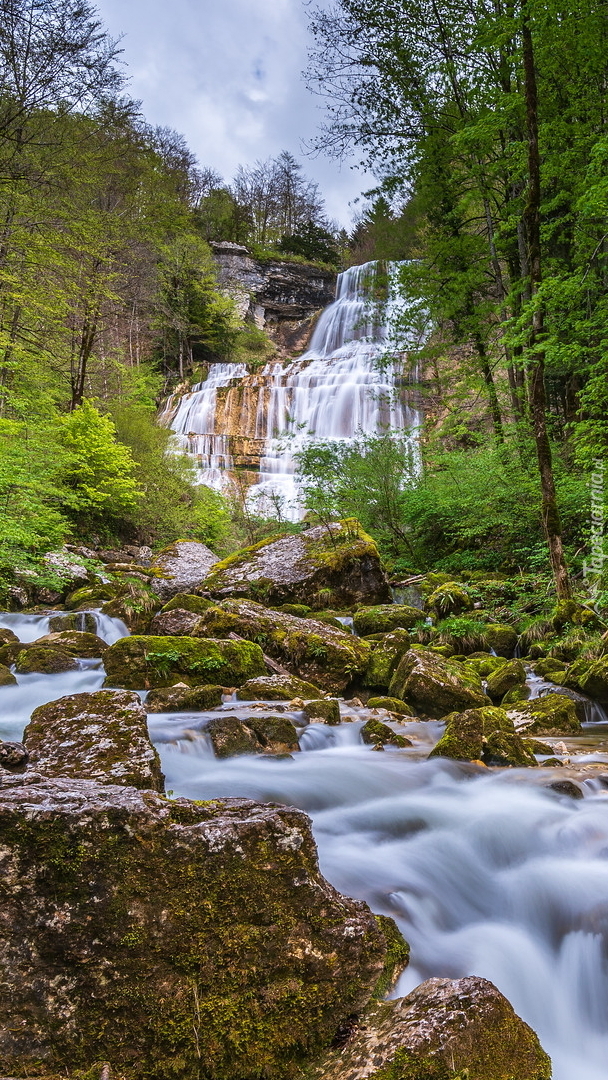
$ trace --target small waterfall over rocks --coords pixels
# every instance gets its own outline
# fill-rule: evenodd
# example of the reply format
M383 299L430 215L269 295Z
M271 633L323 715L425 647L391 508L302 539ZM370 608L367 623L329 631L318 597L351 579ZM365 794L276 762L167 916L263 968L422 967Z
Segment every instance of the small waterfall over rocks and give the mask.
M283 515L297 519L300 514L294 477L296 453L308 439L347 440L388 430L404 432L411 443L412 470L417 468L416 430L421 420L411 401L407 376L403 376L403 351L416 341L399 341L399 353L392 355L395 321L399 311L399 299L394 288L394 269L375 262L352 267L339 275L335 302L322 312L306 354L285 364L278 361L268 363L259 374L250 374L244 364L216 364L211 367L207 380L195 387L191 393L170 398L160 419L175 432L183 449L197 460L200 482L219 489L235 471L244 471L250 487L250 499L273 502L281 499Z

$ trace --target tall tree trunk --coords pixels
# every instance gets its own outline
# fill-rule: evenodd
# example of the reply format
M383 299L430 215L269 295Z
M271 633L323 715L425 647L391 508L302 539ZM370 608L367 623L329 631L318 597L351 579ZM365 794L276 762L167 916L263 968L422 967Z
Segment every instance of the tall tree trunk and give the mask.
M544 357L542 338L544 325L542 305L536 301L532 315L529 337L530 364L528 377L531 413L540 477L542 497L542 515L558 599L569 599L572 595L570 582L562 545L561 528L552 465L552 457L546 422L546 400L544 378ZM522 22L522 44L528 149L528 190L524 216L531 299L537 297L542 278L540 224L541 206L540 160L538 137L538 100L532 36L529 19L528 0L521 0Z

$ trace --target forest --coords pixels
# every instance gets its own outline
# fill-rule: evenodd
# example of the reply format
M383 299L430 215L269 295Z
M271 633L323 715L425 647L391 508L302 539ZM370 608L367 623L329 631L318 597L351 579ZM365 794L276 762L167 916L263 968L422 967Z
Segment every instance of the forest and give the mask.
M181 535L203 539L221 552L272 531L277 523L234 495L197 487L191 463L171 448L171 434L155 422L158 404L180 379L194 381L215 362L228 359L259 363L267 344L258 328L240 323L229 297L218 287L210 240L249 244L250 251L339 268L373 259L396 263L404 313L390 347L403 356L401 341L417 328L422 345L407 354L408 378L419 378L423 412L421 474L408 477L398 431L361 437L355 447L316 444L300 456L299 467L311 513L353 514L374 532L396 573L429 569L552 570L558 595L567 599L592 551L591 477L603 468L606 434L607 137L605 128L606 22L602 4L578 4L566 10L528 1L520 11L479 4L469 11L457 4L343 3L313 13L309 82L329 99L330 112L315 149L331 154L353 153L378 176L378 188L366 193L350 234L327 219L321 192L290 153L239 168L232 183L196 160L179 132L150 126L128 95L119 51L90 5L42 1L32 4L5 3L2 14L0 147L3 202L0 259L0 481L4 514L0 573L5 584L22 570L37 574L37 556L67 540L121 539L161 545ZM595 595L602 596L603 576L594 574ZM339 482L326 485L327 469Z

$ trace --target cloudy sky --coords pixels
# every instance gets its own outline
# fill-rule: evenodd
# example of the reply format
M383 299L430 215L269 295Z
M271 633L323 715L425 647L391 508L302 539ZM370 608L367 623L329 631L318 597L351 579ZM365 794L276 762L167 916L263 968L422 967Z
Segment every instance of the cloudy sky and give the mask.
M141 100L144 114L150 123L170 126L182 132L203 166L209 164L230 180L239 163L248 164L286 149L303 159L302 142L312 139L323 115L322 101L307 91L300 73L306 64L309 41L304 0L169 0L96 0L100 15L114 38L122 34L123 59L129 68L131 96ZM304 171L318 181L325 196L329 216L348 226L352 223L352 201L373 182L346 162L303 158Z

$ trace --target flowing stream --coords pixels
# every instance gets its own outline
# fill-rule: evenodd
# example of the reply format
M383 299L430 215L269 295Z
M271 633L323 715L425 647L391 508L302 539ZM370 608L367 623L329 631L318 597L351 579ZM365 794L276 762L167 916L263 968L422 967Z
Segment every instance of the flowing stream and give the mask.
M197 799L237 796L298 806L311 815L323 873L343 892L366 900L375 911L393 915L412 947L412 962L393 993L399 996L430 976L480 975L493 980L536 1031L553 1059L555 1080L606 1080L608 1053L608 724L586 724L583 736L567 740L573 763L598 765L583 783L584 799L577 801L549 789L546 784L560 777L560 769L492 770L425 757L443 729L439 722L413 723L399 728L414 741L412 748L376 753L359 741L362 713L356 705L341 704L342 725L304 724L303 715L283 704L227 701L221 711L242 716L286 711L300 729L301 752L290 758L245 757L217 760L204 729L212 713L150 714L150 733L160 752L169 792ZM63 674L18 676L19 686L0 687L0 738L18 739L33 707L69 693L100 688L104 672L100 661L80 661L80 670ZM8 626L23 640L33 641L48 629L48 616L0 615L0 626ZM95 614L99 635L111 641L125 633L124 624Z
M420 421L403 374L403 350L415 343L400 341L400 356L390 356L400 303L392 284L391 270L386 274L379 263L370 263L352 267L339 275L335 302L321 313L307 352L289 363L271 362L258 375L250 375L243 364L212 365L207 380L185 395L169 398L161 420L176 433L180 446L198 462L200 482L220 487L236 465L230 446L246 439L259 456L258 477L250 489L250 499L260 503L281 501L284 516L299 518L297 485L294 478L296 452L310 439L347 441L388 430L402 432L409 443L411 469L417 469L416 431ZM375 299L381 289L387 293L383 302Z

